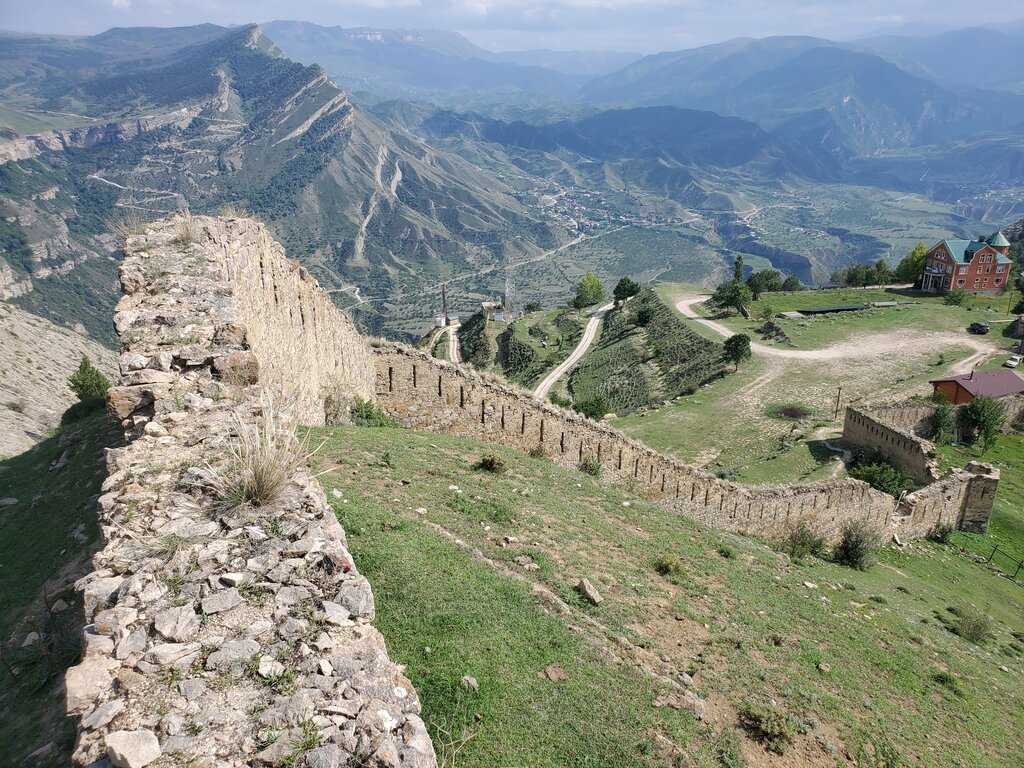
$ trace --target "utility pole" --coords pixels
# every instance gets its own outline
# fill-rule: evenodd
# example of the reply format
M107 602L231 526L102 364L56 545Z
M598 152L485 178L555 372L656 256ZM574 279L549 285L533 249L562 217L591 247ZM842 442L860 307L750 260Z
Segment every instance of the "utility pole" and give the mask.
M445 326L449 325L449 318L447 301L446 292L446 284L442 282L442 302L443 306L442 311Z
M841 386L837 388L836 402L835 403L834 416L833 421L837 420L840 406L841 392Z

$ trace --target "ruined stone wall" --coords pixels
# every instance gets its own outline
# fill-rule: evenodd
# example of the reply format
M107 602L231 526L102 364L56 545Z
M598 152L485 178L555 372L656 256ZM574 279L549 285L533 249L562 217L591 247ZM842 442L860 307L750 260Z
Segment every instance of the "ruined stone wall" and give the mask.
M929 421L934 412L934 407L926 416L920 416L921 408L895 409L881 413L848 407L845 414L843 436L847 443L875 450L893 465L920 484L928 484L938 480L940 475L935 457L934 444L910 431ZM883 419L888 416L902 417L897 419L896 424L904 425L903 428Z
M248 247L261 230L251 222L200 219L193 243L175 242L175 224L165 222L128 241L121 276L124 293L114 320L122 339L121 378L107 402L126 430L126 447L108 451L109 474L98 503L105 546L93 559L94 571L79 582L86 618L83 660L65 674L68 712L80 717L74 763L102 766L186 765L205 768L240 768L258 765L333 766L355 765L435 768L436 760L413 687L387 653L383 638L372 625L375 607L371 589L347 550L345 535L316 480L298 468L272 500L259 505L231 506L218 491L218 479L237 477L231 459L241 434L281 424L283 394L266 388L260 372L270 370L254 352L270 336L251 324L268 289L254 298L242 296L261 276L302 302L314 292L303 274L282 275L272 260L236 259L231 249ZM294 360L296 377L329 360L330 349L344 355L339 367L359 358L349 343L334 346L321 336L332 328L315 295L306 306L317 309L317 319L295 320L291 329L315 336L295 348L325 351L308 365ZM350 384L346 395L366 394L361 372L336 376L326 364L316 376ZM312 389L291 404L302 415L317 419ZM269 302L260 326L283 321L287 309ZM346 335L349 324L334 329Z
M865 517L882 531L898 532L910 518L893 497L875 490L858 480L844 479L814 484L756 488L728 482L658 453L614 429L539 400L499 380L398 345L384 345L374 350L377 362L377 400L388 413L408 427L476 438L528 451L540 446L555 463L575 468L586 456L600 463L604 478L629 486L642 495L712 527L767 537L782 535L803 520L830 538L835 538L846 521ZM914 525L924 526L952 513L945 505L923 505Z
M210 231L214 243L223 249L226 282L230 283L236 312L241 323L246 329L246 343L258 361L261 372L261 381L296 401L296 411L304 424L324 423L324 402L343 410L346 399L357 397L368 400L373 399L374 385L373 368L366 340L358 333L349 317L340 311L304 268L286 257L283 248L270 237L263 226L252 220L237 219Z

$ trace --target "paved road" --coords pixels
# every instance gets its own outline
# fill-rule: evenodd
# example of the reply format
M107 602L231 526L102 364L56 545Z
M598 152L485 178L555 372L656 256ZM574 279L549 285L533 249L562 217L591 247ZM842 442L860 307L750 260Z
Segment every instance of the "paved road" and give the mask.
M751 341L751 348L754 353L770 357L809 361L822 361L877 357L899 352L911 345L917 348L928 346L939 349L942 345L970 347L975 353L953 367L952 374L966 373L989 355L998 351L998 347L964 333L915 331L910 329L900 329L895 331L863 335L819 349L799 350L776 347ZM736 334L733 330L722 324L698 315L693 306L707 300L708 296L688 296L677 302L676 307L683 315L713 330L724 338Z
M534 390L534 396L540 399L546 398L552 386L581 360L596 337L599 325L606 313L612 308L613 304L609 303L601 307L592 314L585 328L581 340L566 360L552 370Z

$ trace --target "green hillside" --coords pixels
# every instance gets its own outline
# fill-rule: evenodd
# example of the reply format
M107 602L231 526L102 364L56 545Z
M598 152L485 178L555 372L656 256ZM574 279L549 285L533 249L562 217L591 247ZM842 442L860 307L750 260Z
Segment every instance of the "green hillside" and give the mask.
M647 288L628 303L609 312L605 319L600 339L571 377L569 387L577 404L602 398L609 411L622 414L694 392L700 385L720 375L724 370L721 344L702 337L685 325L652 289Z
M1024 656L1024 589L949 546L925 542L881 551L879 564L863 573L810 557L799 564L754 540L708 530L581 473L559 469L546 460L464 439L392 429L344 428L315 431L328 442L317 460L331 470L321 478L344 526L359 568L372 582L377 602L377 626L417 687L442 766L695 766L1016 766L1024 760L1021 661ZM741 709L771 701L794 739L775 756L739 726ZM956 634L963 616L990 615L992 638L974 643ZM581 577L591 580L604 599L595 607L574 590ZM472 467L485 452L501 458L505 470L495 475ZM1013 508L1020 509L1020 464L1006 469ZM465 675L475 678L479 691L459 683Z

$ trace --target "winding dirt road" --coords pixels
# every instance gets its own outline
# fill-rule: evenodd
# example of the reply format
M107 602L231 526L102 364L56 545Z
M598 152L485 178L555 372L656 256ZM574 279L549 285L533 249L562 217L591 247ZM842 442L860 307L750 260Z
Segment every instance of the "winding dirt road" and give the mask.
M579 343L566 359L549 373L534 390L534 396L540 399L545 399L553 385L570 370L578 364L596 338L598 328L606 313L614 306L612 302L601 307L590 316Z
M448 356L450 361L454 363L460 363L461 359L459 350L458 335L458 324L448 325L448 335L449 339L448 348Z
M869 359L896 353L909 348L920 349L925 348L940 349L944 346L970 347L974 353L952 367L951 374L955 375L968 372L987 357L999 350L995 345L965 334L953 332L930 332L901 329L888 332L864 335L819 349L803 350L781 348L751 341L751 349L754 353L768 357L781 358L800 361L830 361L848 359ZM688 296L678 301L676 307L683 315L711 329L723 337L731 337L736 332L722 324L698 315L693 306L707 300L708 296Z

